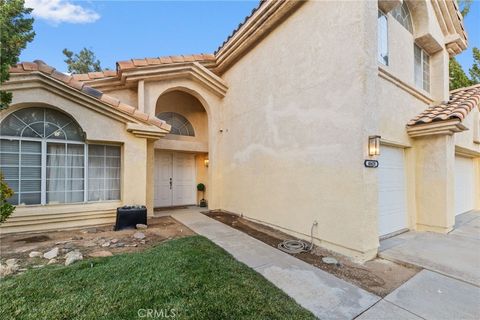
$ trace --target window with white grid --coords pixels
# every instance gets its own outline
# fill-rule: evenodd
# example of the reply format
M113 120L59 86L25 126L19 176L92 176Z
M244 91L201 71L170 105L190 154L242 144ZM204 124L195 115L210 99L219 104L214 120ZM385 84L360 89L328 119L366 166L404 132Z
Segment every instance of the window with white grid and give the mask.
M114 200L120 199L120 169L121 165L120 158L120 147L116 146L96 145L88 145L88 200L91 201Z

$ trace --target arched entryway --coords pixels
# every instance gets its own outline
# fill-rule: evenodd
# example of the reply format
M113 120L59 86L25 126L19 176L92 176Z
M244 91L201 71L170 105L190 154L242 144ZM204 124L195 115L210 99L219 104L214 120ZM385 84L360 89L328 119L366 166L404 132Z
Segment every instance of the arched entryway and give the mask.
M197 185L202 182L208 188L208 120L207 112L201 102L192 94L179 90L173 90L160 95L156 104L155 115L172 126L170 134L155 143L154 198L154 207L169 207L193 205L198 204L204 193L197 193ZM208 199L206 192L204 199Z

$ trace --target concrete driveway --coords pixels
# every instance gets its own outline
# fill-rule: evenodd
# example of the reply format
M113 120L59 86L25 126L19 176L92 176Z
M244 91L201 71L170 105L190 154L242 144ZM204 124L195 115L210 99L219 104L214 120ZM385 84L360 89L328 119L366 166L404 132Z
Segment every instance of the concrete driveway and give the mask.
M425 232L409 232L381 241L379 256L395 262L413 265L424 268L423 270L361 315L358 319L480 319L480 212L476 210L456 217L456 229L447 235Z

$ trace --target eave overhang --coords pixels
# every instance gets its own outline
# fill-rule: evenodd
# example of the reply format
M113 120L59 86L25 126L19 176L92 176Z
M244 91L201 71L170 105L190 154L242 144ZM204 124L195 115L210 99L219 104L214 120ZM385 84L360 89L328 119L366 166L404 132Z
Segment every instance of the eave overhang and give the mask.
M452 135L456 133L468 130L469 129L462 124L460 119L451 119L453 120L433 122L425 124L418 125L412 126L407 126L407 132L409 136L413 138L425 136L442 135Z
M201 85L213 93L221 98L225 96L228 89L226 82L203 65L197 62L179 63L140 67L119 71L118 78L109 78L90 81L87 83L91 86L101 90L106 91L122 88L133 88L137 87L139 81L161 81L184 78L195 82Z
M298 8L307 1L293 1L280 0L276 1L263 1L260 6L234 33L218 50L215 54L216 58L216 65L212 70L217 74L221 75L235 62L254 46Z
M71 87L63 82L50 77L39 71L33 71L26 73L11 73L9 80L1 85L0 89L6 91L14 93L18 91L33 89L42 89L69 100L86 108L90 109L116 121L126 124L127 129L129 125L134 127L143 128L142 130L148 132L148 138L153 138L157 139L164 136L169 133L171 127L167 124L161 124L161 128L147 123L144 123L134 116L134 112L130 115L126 112L112 108L111 104L95 98ZM140 128L135 132L127 130L139 136ZM37 102L33 98L31 102Z

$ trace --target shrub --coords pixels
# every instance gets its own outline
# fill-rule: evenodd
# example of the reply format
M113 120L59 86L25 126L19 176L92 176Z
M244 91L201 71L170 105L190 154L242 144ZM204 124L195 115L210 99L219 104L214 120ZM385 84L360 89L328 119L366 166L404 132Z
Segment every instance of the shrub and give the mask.
M3 174L0 171L0 223L2 223L6 221L6 220L11 214L15 209L15 206L12 205L7 202L7 198L8 199L13 196L14 192L6 183L4 180Z

